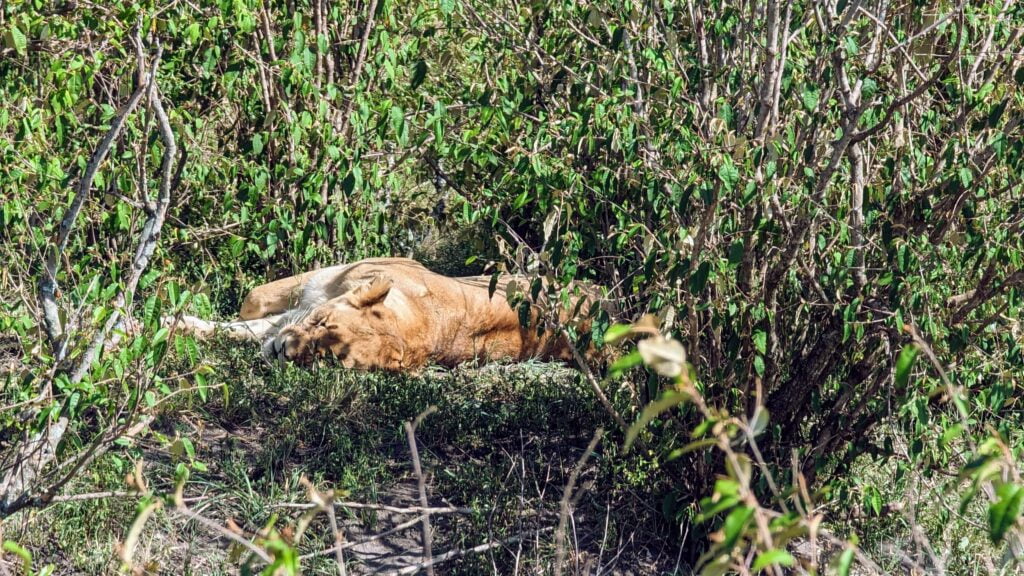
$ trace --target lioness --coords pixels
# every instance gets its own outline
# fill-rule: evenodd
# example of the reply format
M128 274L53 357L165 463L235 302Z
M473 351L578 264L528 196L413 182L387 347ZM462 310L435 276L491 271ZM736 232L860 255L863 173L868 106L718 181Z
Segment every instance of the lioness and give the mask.
M571 345L560 333L542 332L539 336L535 326L521 326L517 312L507 303L506 289L516 277L501 276L493 295L489 294L490 276L451 278L430 271L414 260L400 258L378 258L310 272L257 287L243 301L239 322L213 323L190 317L182 318L185 328L203 336L220 329L234 336L264 341L263 356L307 364L319 356L333 356L346 367L361 369L414 370L431 363L452 366L468 361L532 358L570 360L573 356ZM574 300L574 308L579 309L595 299L588 293ZM570 313L566 310L561 320L567 320Z

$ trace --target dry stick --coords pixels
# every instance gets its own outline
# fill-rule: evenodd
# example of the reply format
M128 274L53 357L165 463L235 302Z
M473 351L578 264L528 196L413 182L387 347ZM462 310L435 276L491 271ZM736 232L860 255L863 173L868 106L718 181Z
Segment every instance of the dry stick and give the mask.
M255 60L255 65L260 83L261 91L261 95L266 115L270 116L272 109L271 92L267 75L265 69L265 65L262 58L259 39L260 31L256 30L253 34L254 48L254 54L249 54L243 50L243 52Z
M159 48L150 68L151 72L146 87L146 92L153 100L153 105L160 123L161 135L166 145L161 168L163 173L158 204L154 206L147 198L145 208L149 215L140 238L139 247L132 264L133 272L124 288L115 299L115 311L101 330L97 333L72 376L72 381L80 381L91 366L93 360L106 340L106 336L119 319L120 310L127 303L127 296L133 293L153 251L169 203L175 145L168 118L154 89L155 75L163 49ZM27 504L44 505L50 502L55 494L80 470L108 450L111 441L123 435L125 427L99 435L87 451L76 460L68 472L40 493L39 497L29 500ZM70 422L65 415L50 430L51 444L59 442ZM149 424L153 417L148 417L131 428L127 434L133 435ZM139 60L143 61L141 39L135 38L136 47L139 52ZM44 450L42 457L46 460L53 458ZM120 336L116 333L111 342L117 342ZM125 419L130 423L134 410Z
M403 568L394 573L400 575L413 574L425 569L430 573L433 566L457 558L470 554L483 552L501 546L521 541L525 537L522 535L517 535L504 540L491 542L468 549L463 549L453 550L440 555L428 562ZM538 536L542 532L550 531L551 527L547 527L537 531Z
M563 326L559 326L564 337L569 341L575 362L582 371L588 383L606 411L614 420L624 434L630 427L614 407L609 400L602 389L600 383L583 354L578 349L569 339L569 335L567 329Z
M334 506L327 506L326 510L336 545L335 546L335 556L340 576L347 576L343 550L344 534L340 531L335 512Z
M337 551L351 548L379 540L393 534L410 528L421 522L425 515L420 515L406 522L397 525L390 529L356 541L340 543L331 548L307 554L300 556L300 560L307 560L319 556L327 555Z
M183 502L178 502L175 508L176 512L190 520L192 520L217 533L242 546L268 564L272 563L273 559L266 552L255 545L251 542L216 522L205 517L189 509Z
M771 114L773 109L772 100L775 84L775 77L781 67L778 61L778 46L780 34L779 29L780 8L778 0L769 0L765 9L766 17L766 42L762 76L760 80L761 86L758 97L758 116L755 126L755 138L760 140L768 131L768 127L772 121Z
M69 470L59 479L40 492L40 496L33 500L33 505L43 505L52 502L56 496L55 495L83 469L108 451L115 439L122 438L131 438L138 434L152 423L156 416L152 415L148 415L129 428L125 425L99 436L81 456L71 465Z
M561 576L565 553L565 529L570 511L570 501L572 497L572 492L583 467L593 453L604 434L604 428L598 428L595 432L593 437L571 473L560 503L560 513L559 524L555 535L556 549L556 557L554 567L554 576Z
M427 498L425 479L422 470L415 435L415 431L419 424L429 415L437 410L437 406L430 406L425 410L412 422L405 422L404 426L408 441L415 474L417 478L420 501L422 508L429 508L429 502ZM431 529L428 512L422 515L422 532L424 565L429 576L433 576L432 559L432 546Z
M865 269L865 240L863 228L865 223L863 205L864 207L864 192L866 185L866 179L865 174L867 161L859 143L852 143L847 150L851 166L850 171L851 199L849 221L851 242L854 255L853 270L854 280L858 290L863 290L867 285L868 281Z
M331 48L330 34L326 29L326 22L330 14L327 0L317 0L321 2L321 11L323 15L325 30L325 35L328 48L325 56L326 74L326 85L330 85L334 83L335 65L333 55Z
M1007 11L1014 2L1014 0L1006 0L999 9L999 13L992 19L992 23L988 30L988 34L985 38L985 41L976 53L977 55L971 70L967 75L967 85L971 87L974 83L974 77L978 75L978 70L985 59L985 55L992 46L992 39L995 35L996 23L1006 16Z
M56 496L49 501L52 503L62 503L112 498L136 498L142 495L138 492L116 491L107 491L105 492L98 492ZM183 498L184 502L201 500L203 497L191 497Z
M151 104L157 118L159 131L165 146L161 164L161 180L157 203L147 202L145 208L148 215L143 227L132 265L131 273L125 285L115 299L112 313L105 324L96 334L71 377L72 382L81 381L91 368L93 361L106 342L106 337L120 319L121 312L134 294L140 279L154 253L170 202L171 190L173 184L174 160L177 149L170 122L155 84L156 72L163 48L158 46L157 54L151 67L150 80L145 90L151 95ZM85 454L73 465L70 472L43 492L45 502L83 467L108 450L111 442L123 433L123 427L108 434L101 435ZM127 423L132 421L138 406L134 405L123 418ZM149 417L133 426L132 430L144 428L153 418ZM121 335L115 333L110 342L116 345Z
M334 506L343 508L380 510L400 514L471 514L475 509L463 507L424 507L420 506L402 507L398 507L379 504L375 504L352 502L334 502ZM316 506L315 504L305 503L282 503L271 506L277 508L308 509Z
M314 39L316 46L316 51L314 75L314 85L317 89L321 89L322 81L321 77L323 69L323 54L319 38L324 31L323 14L323 4L318 0L314 0L313 6L314 18L314 27L316 34Z

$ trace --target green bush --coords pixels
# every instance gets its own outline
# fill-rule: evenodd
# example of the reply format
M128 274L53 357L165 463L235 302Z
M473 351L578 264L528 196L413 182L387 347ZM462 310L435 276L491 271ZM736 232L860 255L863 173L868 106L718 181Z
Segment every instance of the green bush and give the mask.
M707 433L708 414L758 416L761 468L750 477L752 493L772 501L797 498L788 491L770 495L769 475L782 487L800 484L837 509L831 517L854 529L883 524L895 493L926 481L964 496L950 517L966 514L977 491L990 486L984 521L996 545L1019 538L1022 350L1024 95L1019 45L1024 9L1015 3L763 2L393 2L268 1L63 3L16 0L0 6L0 253L8 265L0 274L0 329L17 338L20 359L4 377L3 405L28 408L0 411L0 446L10 450L63 417L70 427L54 465L82 462L176 389L166 380L166 353L202 365L194 341L164 341L158 315L187 306L230 317L247 288L288 273L368 256L415 254L450 274L479 272L485 259L548 279L530 286L533 298L583 279L604 285L626 319L654 314L653 331L680 339L692 363L708 413L686 406L669 409L636 431L650 458L644 464L672 479L671 520L693 521L692 505L715 491L725 458L709 445L681 454L682 438ZM148 99L130 116L93 183L57 267L58 300L67 346L47 341L36 287L47 278L44 263L93 153L133 92L145 83L132 40L137 29L149 59L163 47L155 81L179 149L172 175L159 169L167 147ZM131 275L148 201L166 175L173 181L173 196L153 261L121 308L114 303ZM122 310L140 320L143 332L74 374L97 329ZM631 371L611 394L617 409L634 421L648 402L664 400L663 381ZM610 319L599 317L594 335L599 344ZM640 358L629 354L615 369L621 373ZM207 374L200 369L192 382L205 392ZM934 521L931 536L941 535L948 522Z

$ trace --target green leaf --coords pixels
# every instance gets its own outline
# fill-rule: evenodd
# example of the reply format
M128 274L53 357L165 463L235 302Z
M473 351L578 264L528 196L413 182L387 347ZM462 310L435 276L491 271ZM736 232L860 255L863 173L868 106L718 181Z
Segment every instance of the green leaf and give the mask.
M667 458L670 461L680 457L688 453L714 446L719 442L716 438L705 438L691 442L680 448L676 448L670 452Z
M874 513L875 517L881 515L882 505L882 497L878 489L873 486L866 486L864 492L863 501L865 508Z
M192 44L199 40L201 34L201 30L200 26L198 22L194 22L187 27L185 31L185 35L188 40L188 44Z
M662 413L680 404L688 399L687 395L674 390L668 390L663 397L649 404L645 407L635 423L629 428L624 444L624 453L628 453L633 443L638 435L647 425L651 421Z
M627 336L632 330L632 325L628 324L612 324L606 331L604 335L604 342L609 343L613 343Z
M813 112L817 107L819 100L820 94L819 90L808 87L801 93L801 100L806 111Z
M725 537L723 544L724 550L731 550L742 536L754 513L753 508L746 506L741 506L730 512L723 524L722 530Z
M634 351L617 359L608 369L609 377L613 379L618 377L627 371L643 363L643 359L638 351Z
M709 262L702 262L698 267L698 269L690 279L690 288L692 293L698 293L704 290L710 274L711 267Z
M849 576L854 558L854 549L848 546L842 553L835 562L836 572L836 576Z
M729 263L735 265L742 263L744 255L745 249L743 240L741 239L732 243L729 248L728 259Z
M755 572L761 571L770 566L791 567L795 565L795 560L792 555L784 550L772 549L759 554L752 566L752 570Z
M208 392L209 387L205 375L197 372L193 377L195 381L200 398L203 402L207 402ZM188 341L193 342L192 339Z
M961 167L958 171L958 175L961 185L965 188L969 188L972 183L974 178L973 173L969 167Z
M26 35L16 26L12 25L8 32L6 41L8 47L14 49L19 55L24 56L27 54L27 47L28 41Z
M716 489L716 499L707 499L702 502L702 507L701 511L695 518L695 522L699 524L706 522L713 518L718 514L726 510L733 508L742 501L738 496L724 495L720 495Z
M999 499L989 507L988 513L990 536L993 542L999 544L1012 526L1014 526L1021 514L1021 509L1024 502L1024 487L1009 483L1005 483L997 488L996 493Z
M413 68L411 84L410 88L413 90L417 89L424 81L426 77L428 69L427 63L422 60L416 62Z
M917 355L917 348L913 345L907 345L902 349L896 362L895 371L895 382L898 389L905 389L909 380L910 372Z
M759 330L754 332L752 339L756 350L759 354L764 355L766 354L766 348L767 336L764 331Z
M4 551L15 555L21 558L26 567L31 567L32 556L30 552L15 542L10 540L3 541L3 549ZM28 569L26 568L26 573L28 573Z
M151 341L151 345L155 346L166 341L169 334L169 329L166 327L160 327L154 335Z
M730 192L734 190L739 178L739 172L731 158L726 156L723 163L718 170L718 175L723 185L723 189Z

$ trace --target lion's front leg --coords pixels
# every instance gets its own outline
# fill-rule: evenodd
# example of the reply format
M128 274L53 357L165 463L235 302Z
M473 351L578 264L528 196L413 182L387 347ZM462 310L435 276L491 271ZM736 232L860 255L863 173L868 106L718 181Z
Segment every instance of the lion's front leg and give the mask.
M236 339L256 341L261 341L279 328L278 324L284 314L259 319L244 321L222 322L208 321L192 316L185 315L179 318L163 318L162 324L169 327L174 326L181 331L195 336L199 338L208 338L218 333L222 333Z

